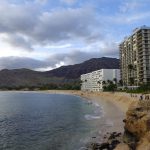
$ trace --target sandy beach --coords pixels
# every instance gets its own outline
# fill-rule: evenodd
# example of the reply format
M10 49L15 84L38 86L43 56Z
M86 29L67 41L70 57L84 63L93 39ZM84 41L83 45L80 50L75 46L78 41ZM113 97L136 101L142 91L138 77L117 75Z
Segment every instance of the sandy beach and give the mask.
M112 124L112 126L108 126L107 131L108 132L123 132L124 125L123 122L124 117L125 119L125 114L130 104L134 101L138 100L138 97L131 97L130 94L117 92L116 93L104 92L84 92L80 91L64 90L49 90L48 93L57 94L71 94L80 96L91 101L96 102L101 106L103 107L104 111L104 116L108 121L109 119L110 124Z

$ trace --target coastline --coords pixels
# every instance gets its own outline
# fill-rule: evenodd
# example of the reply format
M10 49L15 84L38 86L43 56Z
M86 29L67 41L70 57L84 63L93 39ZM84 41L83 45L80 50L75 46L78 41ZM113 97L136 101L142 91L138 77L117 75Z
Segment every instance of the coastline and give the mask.
M96 109L94 109L96 113L100 110L100 114L103 114L101 115L97 115L96 117L93 115L96 119L93 123L93 126L96 122L96 126L91 130L91 134L86 137L86 138L82 139L85 144L85 147L81 147L81 149L85 148L89 150L95 150L95 148L106 147L116 147L116 145L120 143L123 144L124 126L126 125L125 121L127 121L127 113L126 112L131 104L134 103L139 99L140 95L136 94L129 94L121 92L88 92L69 90L47 90L43 91L18 91L24 93L28 92L48 94L56 94L73 95L82 98L83 101L89 105L97 106L96 107ZM13 92L19 92L17 91L10 91Z
M119 132L123 133L124 129L124 125L123 120L125 117L126 111L127 111L129 106L132 102L136 101L137 97L136 98L130 97L130 95L125 93L121 93L115 92L117 93L105 92L86 92L70 90L49 90L44 92L54 94L69 94L79 96L84 98L90 101L98 103L99 105L103 107L104 113L104 117L108 123L109 124L107 128L107 131L103 131L106 132Z
M85 92L77 90L47 90L45 91L33 91L31 92L38 92L50 94L67 94L72 95L79 96L85 99L94 103L96 102L97 103L101 106L103 107L104 117L106 120L110 120L107 123L111 125L109 127L108 125L107 132L119 132L123 133L124 129L124 125L123 120L125 117L127 111L132 102L133 102L137 101L138 97L131 97L131 95L123 92L113 92L115 93L109 92ZM28 91L21 91L24 92L30 92ZM19 92L17 91L12 91L15 92Z
M98 103L104 101L102 102L106 101L109 102L113 105L114 105L124 113L126 113L126 112L131 104L132 102L137 101L139 96L135 97L131 97L130 94L122 92L113 92L115 93L109 92L86 92L74 90L46 90L48 91L44 91L44 92L52 94L70 94L79 96L83 97L92 101L93 100L97 101Z

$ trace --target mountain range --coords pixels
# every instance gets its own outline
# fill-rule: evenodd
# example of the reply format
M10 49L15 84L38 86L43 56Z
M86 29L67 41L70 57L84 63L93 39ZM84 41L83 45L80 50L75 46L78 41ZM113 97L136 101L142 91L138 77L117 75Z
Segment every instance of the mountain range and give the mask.
M115 58L101 57L103 58L93 58L82 63L73 65L63 66L60 67L49 71L43 72L35 71L24 68L20 69L14 69L12 70L4 69L0 71L0 87L1 89L11 87L11 88L16 87L32 87L32 86L36 87L40 87L44 85L54 85L70 84L76 82L78 82L81 74L89 73L90 72L100 69L119 69L119 59Z

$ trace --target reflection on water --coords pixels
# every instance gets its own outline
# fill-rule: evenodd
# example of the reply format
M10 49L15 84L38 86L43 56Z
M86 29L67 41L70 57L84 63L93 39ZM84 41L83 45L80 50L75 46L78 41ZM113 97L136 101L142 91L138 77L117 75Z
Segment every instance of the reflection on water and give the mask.
M55 94L47 94L27 92L0 92L0 149L15 150L74 150L78 149L83 145L82 141L94 131L97 127L99 122L98 120L100 117L98 113L100 111L95 111L97 106L90 105L85 101L81 100L81 98L76 96ZM92 113L96 118L91 121L85 118L86 115L92 116Z

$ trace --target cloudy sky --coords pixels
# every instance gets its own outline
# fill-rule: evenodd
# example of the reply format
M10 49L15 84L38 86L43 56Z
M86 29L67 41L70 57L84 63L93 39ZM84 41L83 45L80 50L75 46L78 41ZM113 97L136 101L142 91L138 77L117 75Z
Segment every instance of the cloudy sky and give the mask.
M104 57L102 56L118 57L118 44L127 36L131 34L134 28L144 25L150 26L150 0L0 0L0 69L28 68L41 71L53 69L62 65L67 65L79 63L91 58Z

